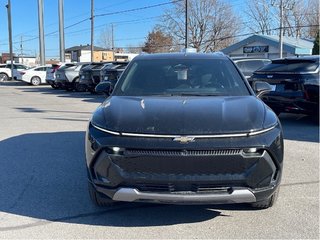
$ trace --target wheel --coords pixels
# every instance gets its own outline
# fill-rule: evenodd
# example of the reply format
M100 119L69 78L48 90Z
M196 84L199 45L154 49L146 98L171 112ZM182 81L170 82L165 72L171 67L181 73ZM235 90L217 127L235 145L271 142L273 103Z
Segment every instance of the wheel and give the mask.
M51 84L51 87L54 89L58 89L58 88L55 84Z
M78 82L75 82L74 89L75 87L75 91L80 92L84 92L88 89L86 89L86 85L82 84Z
M103 196L98 192L96 190L91 183L88 182L88 189L90 197L94 204L100 207L109 206L114 205L115 203L112 199Z
M279 186L278 189L274 192L272 196L265 200L259 201L251 204L252 207L258 209L266 209L273 206L276 202L278 197L279 191Z
M41 78L36 76L35 76L31 78L31 82L30 82L33 86L37 86L41 84Z
M62 85L59 81L58 83L55 83L56 87L56 89L62 89Z
M7 81L9 78L7 74L5 73L0 73L0 82L5 81Z

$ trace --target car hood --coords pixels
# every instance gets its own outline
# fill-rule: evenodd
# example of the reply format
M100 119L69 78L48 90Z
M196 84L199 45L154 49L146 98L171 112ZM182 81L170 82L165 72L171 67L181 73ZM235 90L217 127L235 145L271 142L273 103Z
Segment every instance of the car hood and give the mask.
M266 108L263 102L254 96L224 97L133 97L111 96L95 112L91 121L95 125L111 131L130 133L151 134L177 134L182 135L240 133L263 129L266 111L271 111Z

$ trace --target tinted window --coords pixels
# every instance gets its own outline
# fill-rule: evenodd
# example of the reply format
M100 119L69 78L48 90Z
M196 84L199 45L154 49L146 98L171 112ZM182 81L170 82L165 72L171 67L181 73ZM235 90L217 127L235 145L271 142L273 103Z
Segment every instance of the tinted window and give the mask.
M35 68L34 71L46 71L46 67L38 67L40 68Z
M319 66L319 62L314 61L310 60L302 60L296 59L298 60L290 60L284 59L282 60L276 60L272 61L272 63L260 69L259 71L264 72L310 72L314 72Z
M123 71L111 70L107 70L105 73L104 81L105 80L112 81L116 81L119 77Z
M236 62L236 64L242 72L251 73L257 70L270 63L272 61L264 60L247 60L243 61L240 61Z
M82 69L90 65L91 64L80 64L82 65L78 65L77 69Z
M26 66L22 65L16 65L16 69L24 69L24 70L28 69Z
M114 92L114 95L125 95L129 96L152 95L216 95L233 96L248 95L249 92L243 80L230 60L216 59L155 59L149 60L137 60L132 63L121 79Z
M72 65L68 64L66 65L62 65L64 66L59 67L59 70L63 70L74 66L76 65L70 64Z
M264 66L269 62L265 61L247 61L249 62L245 62L247 70L247 71L252 73L253 72L258 69L262 68Z
M104 65L93 65L92 70L98 70L104 67Z

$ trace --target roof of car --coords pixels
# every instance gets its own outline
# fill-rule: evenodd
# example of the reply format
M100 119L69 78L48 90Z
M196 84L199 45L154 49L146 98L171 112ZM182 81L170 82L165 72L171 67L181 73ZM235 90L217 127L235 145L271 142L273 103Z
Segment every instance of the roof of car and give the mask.
M214 53L189 53L182 52L178 53L163 53L145 54L141 54L134 58L134 60L149 59L180 59L184 58L189 59L227 59L228 57L222 53L218 52Z

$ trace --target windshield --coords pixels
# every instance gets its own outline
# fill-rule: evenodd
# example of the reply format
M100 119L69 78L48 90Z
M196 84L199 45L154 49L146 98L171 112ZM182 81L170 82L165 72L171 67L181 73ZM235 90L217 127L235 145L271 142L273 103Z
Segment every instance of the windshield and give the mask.
M130 65L128 70L123 74L112 95L139 96L157 95L160 96L182 95L199 96L236 96L249 95L250 93L242 78L230 60L218 59L151 59L146 60L136 60Z

